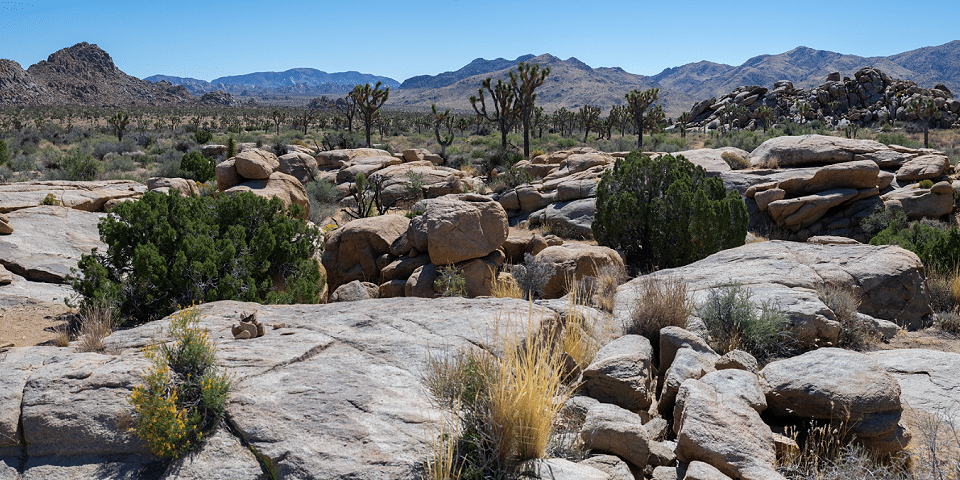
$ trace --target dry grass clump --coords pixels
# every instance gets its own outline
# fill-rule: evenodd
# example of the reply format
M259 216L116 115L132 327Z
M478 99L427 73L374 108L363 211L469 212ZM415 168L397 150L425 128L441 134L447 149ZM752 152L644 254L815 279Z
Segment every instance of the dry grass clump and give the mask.
M512 274L503 272L498 274L494 280L492 290L492 296L499 298L516 298L520 299L524 297L524 293L514 278Z
M462 351L448 358L430 360L422 381L437 404L450 410L460 425L444 426L425 462L426 478L501 478L525 460L544 457L554 429L554 419L573 390L564 385L564 352L542 338L522 335L515 331L500 331L493 340L496 351L503 352L498 358L484 349ZM528 331L536 331L531 312Z
M692 303L687 297L687 283L680 277L646 276L640 283L637 289L637 301L624 328L625 334L635 334L647 337L653 345L659 345L660 330L665 327L670 326L686 327L687 319L693 309Z
M78 339L79 343L78 347L81 352L100 352L104 351L103 339L111 334L116 324L113 315L113 310L109 307L97 305L93 305L82 308L79 314L79 334Z
M56 335L54 341L55 345L62 348L70 346L71 338L71 329L68 321L54 327L54 331Z
M750 168L751 164L749 160L733 152L729 151L725 151L721 153L721 159L725 161L729 165L731 169L736 170L741 170Z
M818 297L835 315L841 327L838 343L840 347L856 350L864 350L879 340L878 336L871 328L858 318L857 311L861 301L859 295L851 288L829 284L825 284L817 288Z
M602 341L596 330L596 318L589 318L586 308L588 302L584 294L589 292L589 288L581 288L577 287L578 282L574 282L567 296L568 300L568 305L565 316L563 332L560 341L560 347L569 357L579 370L585 368L592 362L595 355L602 345ZM592 281L587 283L592 285Z
M960 336L960 314L957 310L952 312L941 312L936 315L936 319L935 326L942 332L956 336Z
M931 307L936 313L945 312L952 312L960 306L960 273L956 270L951 272L931 267L926 278L926 288Z
M607 264L601 267L598 272L596 279L597 287L595 297L595 301L598 307L603 310L609 312L613 312L616 292L618 287L626 281L627 277L626 267L622 265Z

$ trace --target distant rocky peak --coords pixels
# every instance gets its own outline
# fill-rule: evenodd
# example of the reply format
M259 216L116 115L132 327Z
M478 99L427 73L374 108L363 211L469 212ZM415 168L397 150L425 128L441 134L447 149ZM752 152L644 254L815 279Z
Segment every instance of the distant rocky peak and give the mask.
M60 72L68 72L81 75L95 72L103 74L116 74L118 70L109 54L96 45L82 42L71 47L65 48L51 54L45 62L41 61L28 70L41 69L53 69Z

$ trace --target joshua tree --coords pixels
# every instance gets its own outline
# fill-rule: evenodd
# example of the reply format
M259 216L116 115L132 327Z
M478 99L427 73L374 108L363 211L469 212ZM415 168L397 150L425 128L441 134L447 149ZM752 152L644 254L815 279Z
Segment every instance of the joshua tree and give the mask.
M908 104L908 111L916 114L922 126L924 133L924 144L925 148L929 148L928 136L929 130L929 123L933 120L940 118L940 112L936 105L935 101L931 98L924 99L922 98L916 98Z
M550 72L550 67L540 68L540 64L528 64L521 61L517 66L517 72L509 72L510 84L514 91L518 112L523 128L524 150L524 156L529 158L529 134L531 123L531 118L535 110L536 93L535 89L542 85Z
M356 85L350 95L356 103L356 107L365 127L365 137L367 147L371 147L371 130L375 116L388 98L389 94L389 86L381 90L382 82L378 81L374 87L371 87L369 83L362 86Z
M434 131L437 141L441 148L440 156L446 159L445 149L452 143L454 139L453 120L449 108L442 113L439 113L434 103L431 106L434 119ZM441 128L445 129L446 133L441 136Z
M766 133L769 125L773 117L773 108L764 105L757 108L756 112L763 123L763 132Z
M345 98L339 99L335 102L335 108L344 115L345 122L349 133L353 134L353 120L357 110L356 102L353 96L353 91L346 96Z
M583 105L578 111L577 115L584 130L584 138L583 143L587 142L589 132L591 128L598 120L601 112L601 108L597 106Z
M686 129L686 125L690 122L690 112L684 112L678 116L676 124L679 128L679 131L681 138L685 138Z
M659 98L659 88L653 88L642 92L636 89L629 92L625 95L628 105L628 111L630 116L633 120L638 136L638 149L642 149L642 133L644 125L644 115L647 110Z
M519 110L515 90L510 84L498 79L495 85L492 85L492 78L489 77L482 81L481 86L478 90L478 96L471 96L469 100L477 115L497 125L501 135L501 150L505 152L507 148L507 135L516 124L519 117ZM484 89L489 92L494 109L491 115L487 110Z
M122 141L123 134L128 125L130 121L130 115L124 112L116 112L115 114L107 119L108 123L113 126L115 130L115 134L117 135L118 141Z
M286 119L286 113L279 109L275 109L271 112L271 116L276 126L276 132L279 136L279 127Z
M806 102L801 101L797 101L796 104L797 109L800 115L800 123L803 124L810 110L810 105Z

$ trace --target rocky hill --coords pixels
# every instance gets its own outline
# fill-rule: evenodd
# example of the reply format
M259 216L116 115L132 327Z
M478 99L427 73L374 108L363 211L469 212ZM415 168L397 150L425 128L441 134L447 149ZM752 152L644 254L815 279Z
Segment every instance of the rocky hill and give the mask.
M401 84L392 78L361 73L356 71L329 73L311 68L296 68L281 72L258 72L241 75L219 77L209 82L192 78L158 75L146 77L145 81L156 83L162 81L167 81L174 85L182 85L195 95L200 95L217 90L238 94L264 93L269 94L320 94L346 92L350 90L357 84L382 82L386 86L394 88Z
M468 98L476 94L482 80L488 77L503 78L520 60L550 68L551 72L542 87L538 89L538 104L549 112L563 107L574 109L586 104L601 106L605 109L624 103L624 96L629 90L654 88L660 86L649 77L629 73L618 67L608 68L593 68L573 57L563 60L548 54L536 56L525 55L513 61L496 60L492 61L477 60L455 72L446 72L431 78L415 77L403 83L396 91L392 91L387 104L395 107L428 109L433 102L440 107L463 111L473 111ZM693 98L684 94L670 91L661 93L661 99L668 111L677 112L689 107Z
M82 105L159 105L192 103L196 98L183 87L167 83L155 84L144 81L126 74L116 67L110 55L97 46L83 42L51 54L48 58L24 70L15 62L3 59L0 63L0 104L7 105L69 104Z

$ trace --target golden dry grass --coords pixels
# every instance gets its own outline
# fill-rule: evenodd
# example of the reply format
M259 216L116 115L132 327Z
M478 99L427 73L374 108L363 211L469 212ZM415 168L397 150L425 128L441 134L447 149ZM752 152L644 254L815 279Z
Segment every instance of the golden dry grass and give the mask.
M78 347L81 352L102 352L104 349L103 339L111 334L115 326L112 309L104 306L91 306L83 309L80 313L80 323L78 340L79 344Z
M659 343L659 331L666 326L678 326L685 329L687 320L693 308L691 301L687 297L687 284L681 277L647 276L640 283L637 289L637 302L631 312L630 320L624 327L625 333L642 335L648 338L654 344Z

